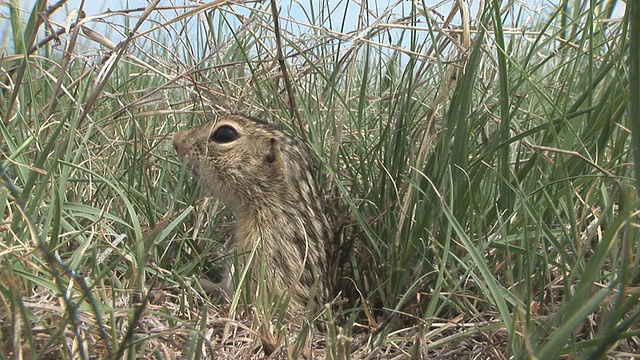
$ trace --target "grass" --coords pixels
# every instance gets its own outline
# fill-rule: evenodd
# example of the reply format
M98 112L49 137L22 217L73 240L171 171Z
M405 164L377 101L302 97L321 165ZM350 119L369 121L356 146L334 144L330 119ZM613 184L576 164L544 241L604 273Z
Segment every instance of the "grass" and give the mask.
M295 3L280 3L277 32L270 3L185 5L152 3L144 9L107 14L102 30L86 31L97 19L74 17L67 31L53 19L66 9L35 0L33 11L22 12L11 2L0 64L1 166L0 247L0 358L166 358L297 357L310 354L319 358L529 358L632 359L640 350L640 272L636 154L640 153L638 126L639 53L633 50L640 36L636 2L629 2L622 19L612 18L621 1L547 3L543 10L488 1L481 10L459 3L393 2L387 7L366 7L355 2L305 2L303 15ZM250 296L241 290L231 302L206 296L197 278L219 279L220 266L233 261L223 245L231 234L231 215L191 178L170 148L170 133L206 122L206 114L239 111L273 118L307 143L316 160L340 244L340 302L319 316L320 330L311 324L287 324L260 298L252 308ZM47 24L59 33L56 41Z

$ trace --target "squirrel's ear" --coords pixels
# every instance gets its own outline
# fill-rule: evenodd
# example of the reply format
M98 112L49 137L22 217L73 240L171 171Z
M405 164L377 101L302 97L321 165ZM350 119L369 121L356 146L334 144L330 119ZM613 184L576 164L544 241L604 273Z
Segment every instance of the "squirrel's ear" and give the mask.
M253 116L258 119L271 125L276 125L278 124L274 119L269 111L265 110L264 110L260 112L259 112L254 115Z
M279 153L278 155L279 150L278 146L277 141L275 138L271 138L267 153L264 158L264 160L266 165L271 165L275 163L279 157Z

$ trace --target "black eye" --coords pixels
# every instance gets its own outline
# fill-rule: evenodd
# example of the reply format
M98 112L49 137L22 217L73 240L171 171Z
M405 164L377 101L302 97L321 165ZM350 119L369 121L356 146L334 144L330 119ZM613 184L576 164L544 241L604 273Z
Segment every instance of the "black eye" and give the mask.
M236 130L232 127L228 125L222 125L214 131L209 140L218 143L229 143L238 139L239 135Z

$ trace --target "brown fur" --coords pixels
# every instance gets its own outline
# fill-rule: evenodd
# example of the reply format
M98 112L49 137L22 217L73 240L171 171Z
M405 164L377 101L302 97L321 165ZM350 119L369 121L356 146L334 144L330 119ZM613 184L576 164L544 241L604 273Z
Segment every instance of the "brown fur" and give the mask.
M257 247L256 256L251 265L251 273L256 280L264 270L269 299L290 295L288 310L289 315L307 314L307 309L317 310L326 302L330 300L331 288L329 265L332 233L321 199L308 155L299 143L274 125L240 115L227 115L197 128L176 133L173 138L173 146L188 165L204 182L209 191L229 207L236 217L235 248L247 254ZM215 131L224 126L237 132L237 139L222 143L216 140Z

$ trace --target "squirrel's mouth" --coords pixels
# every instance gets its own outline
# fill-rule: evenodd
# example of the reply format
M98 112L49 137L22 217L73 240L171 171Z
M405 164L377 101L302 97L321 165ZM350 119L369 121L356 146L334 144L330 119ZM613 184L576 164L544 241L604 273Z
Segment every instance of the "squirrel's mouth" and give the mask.
M198 166L198 162L194 159L190 158L188 155L182 154L178 151L177 157L184 163L186 168L191 172L192 176L196 177L200 177Z
M197 161L193 160L195 159L189 159L187 156L186 166L194 177L199 177L200 175L198 170Z
M175 149L177 156L185 165L190 171L194 177L199 177L198 164L195 158L190 157L184 146L185 136L190 132L186 131L184 132L180 132L173 134L172 143L174 149Z

